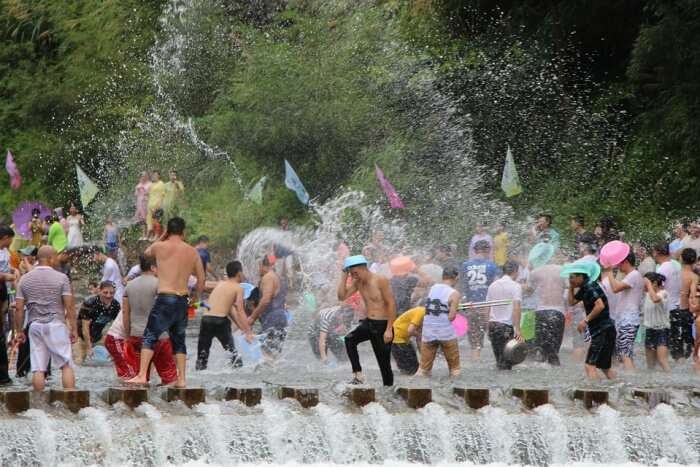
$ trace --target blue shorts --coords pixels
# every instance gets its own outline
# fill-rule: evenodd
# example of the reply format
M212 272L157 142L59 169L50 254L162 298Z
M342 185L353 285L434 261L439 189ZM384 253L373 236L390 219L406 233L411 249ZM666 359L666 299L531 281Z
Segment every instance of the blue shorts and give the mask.
M186 354L186 330L188 322L188 297L171 294L158 294L148 319L147 325L144 331L142 348L153 349L159 338L163 332L167 331L171 340L174 354Z
M272 329L279 330L283 330L287 328L288 324L288 320L287 315L284 309L278 309L276 310L269 310L264 313L260 318L261 325L264 332L268 332Z

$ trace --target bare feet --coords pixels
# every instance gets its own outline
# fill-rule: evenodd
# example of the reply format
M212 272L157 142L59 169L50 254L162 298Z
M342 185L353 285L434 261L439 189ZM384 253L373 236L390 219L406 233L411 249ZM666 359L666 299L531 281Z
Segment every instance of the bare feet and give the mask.
M136 377L129 379L125 381L124 380L125 384L132 385L138 385L142 386L144 385L148 385L146 378L143 378L139 376L136 376Z

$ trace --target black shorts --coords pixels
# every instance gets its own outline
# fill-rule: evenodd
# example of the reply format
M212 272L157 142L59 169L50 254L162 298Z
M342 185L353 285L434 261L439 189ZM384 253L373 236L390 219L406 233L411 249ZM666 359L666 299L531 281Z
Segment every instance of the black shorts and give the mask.
M610 326L610 327L600 330L598 334L591 337L591 344L587 354L585 363L589 365L594 366L602 370L607 370L611 368L613 354L615 350L616 334L616 330L614 326Z
M658 329L645 328L645 348L651 350L655 350L659 347L668 347L669 343L670 328Z
M392 343L391 352L401 373L412 375L418 370L419 364L415 348L413 344L409 342L410 343Z

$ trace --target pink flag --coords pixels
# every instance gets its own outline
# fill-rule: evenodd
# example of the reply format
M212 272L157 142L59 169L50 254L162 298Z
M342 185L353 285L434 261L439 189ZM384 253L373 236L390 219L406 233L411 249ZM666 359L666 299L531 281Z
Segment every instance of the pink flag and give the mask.
M405 208L404 204L389 181L385 177L381 169L375 163L375 170L376 176L382 189L385 193L389 201L391 209L401 209Z
M10 185L13 190L18 190L21 185L21 176L19 170L14 161L12 153L10 149L8 149L6 159L6 168L7 172L10 177Z

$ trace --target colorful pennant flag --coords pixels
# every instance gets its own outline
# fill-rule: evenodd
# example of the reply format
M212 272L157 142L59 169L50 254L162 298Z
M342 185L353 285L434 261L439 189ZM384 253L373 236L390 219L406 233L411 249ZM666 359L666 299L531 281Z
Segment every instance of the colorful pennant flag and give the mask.
M501 187L507 197L515 196L519 194L523 191L517 172L510 146L508 145L505 163L502 176Z
M18 168L14 160L13 155L10 149L8 149L6 159L6 170L10 178L10 185L13 190L17 190L20 188L22 179Z
M295 192L300 202L305 205L309 205L309 196L306 190L301 181L292 167L285 158L285 184L287 188Z
M376 163L375 165L375 173L380 185L380 186L386 195L389 201L390 207L393 209L401 209L406 208L393 186L385 177L382 171Z
M84 172L76 163L76 169L78 184L80 195L81 203L84 208L91 202L99 191L97 186Z
M246 197L251 201L261 206L263 199L263 192L264 186L267 180L267 176L263 176L252 188L248 193Z

